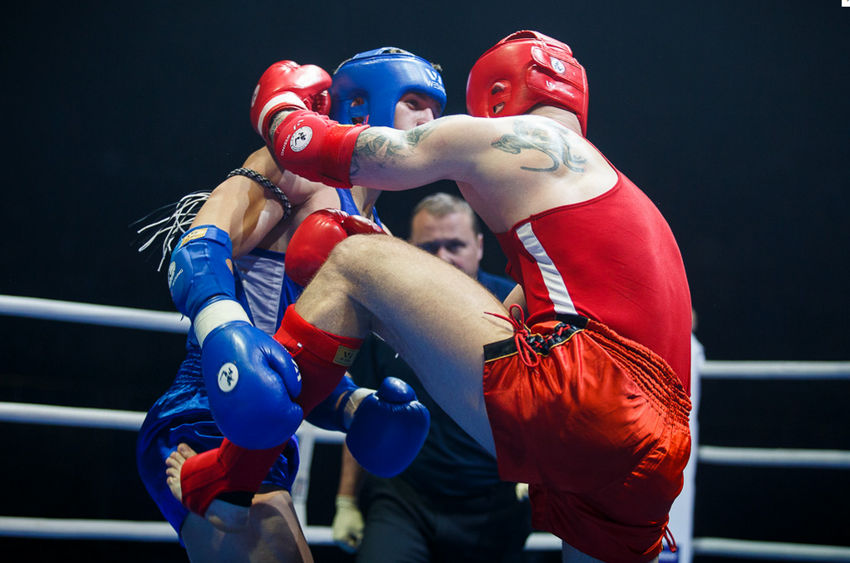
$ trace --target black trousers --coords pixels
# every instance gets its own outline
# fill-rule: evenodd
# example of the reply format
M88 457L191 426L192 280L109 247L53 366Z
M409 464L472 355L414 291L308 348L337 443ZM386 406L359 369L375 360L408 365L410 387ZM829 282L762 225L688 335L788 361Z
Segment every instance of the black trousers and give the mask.
M531 531L529 500L517 501L513 483L499 483L480 495L465 497L452 497L418 492L402 478L382 479L370 477L364 489L361 504L366 522L363 541L356 558L358 563L447 562L469 561L494 562L521 562L524 544Z

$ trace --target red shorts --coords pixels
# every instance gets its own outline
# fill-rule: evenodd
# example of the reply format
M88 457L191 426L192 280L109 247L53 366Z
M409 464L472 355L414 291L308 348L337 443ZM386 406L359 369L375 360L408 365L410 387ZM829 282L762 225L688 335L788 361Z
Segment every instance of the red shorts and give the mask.
M638 344L591 320L584 329L568 327L552 338L557 320L532 326L533 337L525 340L537 346L538 365L517 353L515 338L485 346L484 396L496 447L498 467L502 480L529 483L534 528L553 533L574 548L609 563L643 563L658 556L668 520L669 509L683 486L683 470L691 452L688 419L691 403L678 378L660 357Z

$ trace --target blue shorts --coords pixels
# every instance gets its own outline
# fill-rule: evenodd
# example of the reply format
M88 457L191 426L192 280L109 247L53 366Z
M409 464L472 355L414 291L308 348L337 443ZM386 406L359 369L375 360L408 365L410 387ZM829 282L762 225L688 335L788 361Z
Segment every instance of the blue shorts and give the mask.
M221 444L223 438L213 420L201 372L201 352L197 347L187 346L188 353L171 387L151 408L139 432L136 453L139 474L148 492L166 519L178 533L189 512L172 494L166 482L165 461L180 443L185 443L199 453L216 448ZM290 490L300 464L297 440L294 435L262 483Z

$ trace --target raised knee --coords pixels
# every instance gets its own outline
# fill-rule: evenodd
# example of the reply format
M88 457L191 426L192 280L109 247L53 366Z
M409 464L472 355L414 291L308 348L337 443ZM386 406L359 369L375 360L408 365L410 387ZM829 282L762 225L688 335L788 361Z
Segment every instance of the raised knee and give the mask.
M370 235L354 235L347 238L336 245L330 254L326 263L326 267L337 269L342 272L356 271L373 258L381 243L387 241L389 237Z

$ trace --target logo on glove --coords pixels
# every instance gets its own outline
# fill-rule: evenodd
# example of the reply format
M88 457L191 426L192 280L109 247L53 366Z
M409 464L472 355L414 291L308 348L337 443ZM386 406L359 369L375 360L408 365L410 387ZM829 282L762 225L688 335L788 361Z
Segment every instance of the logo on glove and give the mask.
M173 261L169 266L168 273L168 286L173 287L177 279L183 272L182 268L179 272L176 272L176 265Z
M238 368L232 363L228 362L228 363L223 364L219 370L217 378L219 388L222 392L227 393L233 390L237 384L239 379Z
M554 57L550 57L550 62L553 68L557 73L562 74L565 72L566 68L562 61Z
M299 152L305 149L309 144L313 135L312 129L308 126L303 126L294 132L290 139L289 143L290 149L294 152Z
M255 89L252 96L251 103L250 107L253 108L257 98L260 89L260 85L258 84L255 88Z

